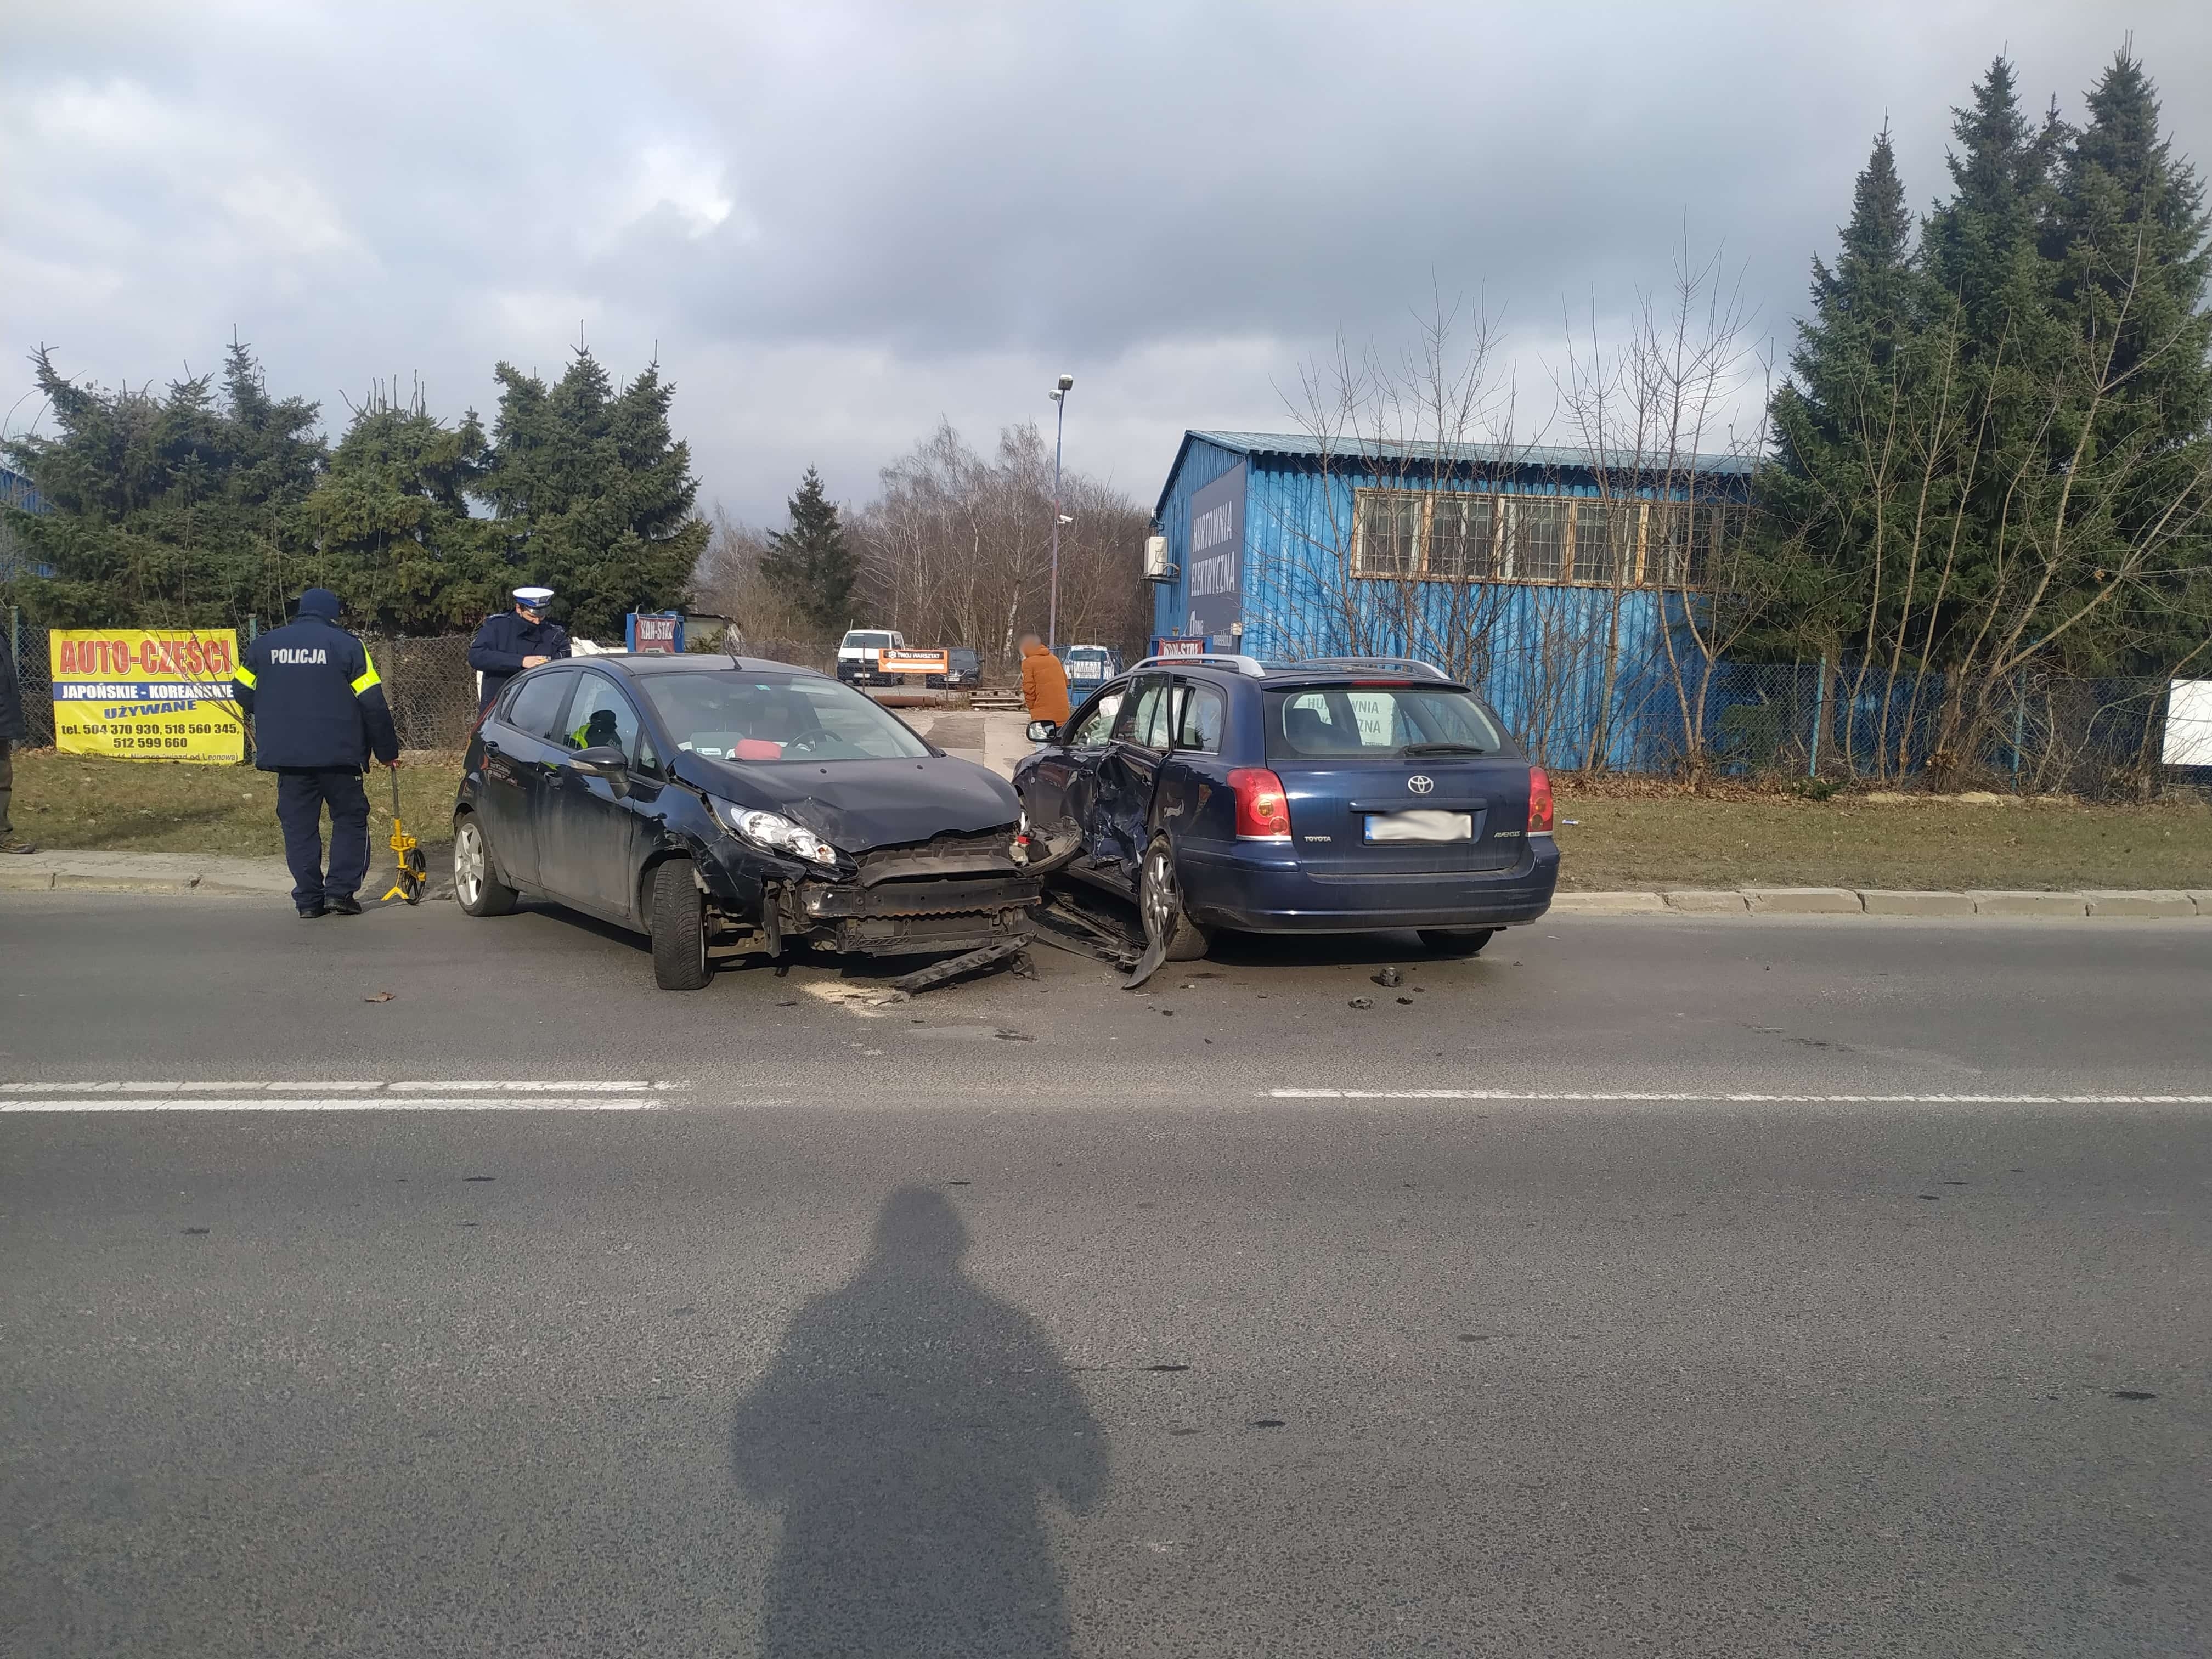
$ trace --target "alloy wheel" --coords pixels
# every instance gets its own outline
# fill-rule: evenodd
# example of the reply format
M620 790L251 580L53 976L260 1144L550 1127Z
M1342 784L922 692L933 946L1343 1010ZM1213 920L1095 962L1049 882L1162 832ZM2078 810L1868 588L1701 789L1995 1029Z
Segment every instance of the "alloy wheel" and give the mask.
M1144 866L1140 897L1141 916L1148 940L1164 941L1172 937L1180 908L1172 861L1164 846L1156 846L1147 852Z
M486 864L483 845L480 831L473 822L464 822L457 836L453 860L454 879L457 896L465 905L476 905L481 894Z

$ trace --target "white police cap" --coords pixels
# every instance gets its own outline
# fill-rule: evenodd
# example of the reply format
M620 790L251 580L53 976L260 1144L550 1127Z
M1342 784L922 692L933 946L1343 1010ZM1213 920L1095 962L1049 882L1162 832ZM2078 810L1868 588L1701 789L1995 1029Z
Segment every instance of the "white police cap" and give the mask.
M521 586L513 591L514 598L521 604L535 608L544 607L554 596L553 590L542 586Z

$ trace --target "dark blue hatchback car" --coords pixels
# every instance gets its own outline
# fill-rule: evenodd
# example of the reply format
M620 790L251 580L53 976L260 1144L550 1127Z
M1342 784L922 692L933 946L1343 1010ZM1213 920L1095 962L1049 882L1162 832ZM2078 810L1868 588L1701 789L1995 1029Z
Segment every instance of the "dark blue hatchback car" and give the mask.
M1029 735L1043 745L1017 765L1013 781L1032 824L1072 817L1081 829L1085 848L1066 872L1135 900L1150 939L1164 943L1170 960L1202 956L1211 928L1292 933L1414 928L1432 949L1467 954L1480 950L1497 928L1534 921L1550 906L1558 875L1551 789L1481 698L1424 662L1347 658L1268 664L1242 655L1146 659L1087 698L1063 727L1033 722Z

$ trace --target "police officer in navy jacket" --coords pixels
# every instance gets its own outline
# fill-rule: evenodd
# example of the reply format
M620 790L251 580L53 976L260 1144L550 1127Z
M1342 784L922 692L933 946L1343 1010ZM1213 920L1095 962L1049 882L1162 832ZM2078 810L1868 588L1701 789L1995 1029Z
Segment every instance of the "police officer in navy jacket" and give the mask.
M294 623L261 635L245 647L234 691L243 711L253 719L256 766L278 775L277 811L300 915L360 915L356 891L369 866L368 805L362 779L371 756L389 768L398 766L398 744L380 678L363 642L336 624L342 602L328 589L313 588L301 594ZM320 818L327 805L332 829L328 872L324 871Z
M488 708L509 680L525 669L551 659L569 658L571 653L568 635L562 627L547 620L547 610L553 597L552 590L540 586L514 589L514 610L489 617L473 638L468 655L469 664L483 675L479 713Z

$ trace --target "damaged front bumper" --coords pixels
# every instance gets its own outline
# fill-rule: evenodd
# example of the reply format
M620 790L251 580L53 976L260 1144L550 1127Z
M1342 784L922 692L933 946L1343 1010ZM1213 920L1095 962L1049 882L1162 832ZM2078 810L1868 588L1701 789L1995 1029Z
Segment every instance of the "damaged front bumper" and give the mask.
M872 850L833 875L785 862L757 886L757 909L737 884L707 880L713 954L726 956L761 953L778 957L792 951L887 956L963 952L1032 936L1045 875L1073 859L1081 844L1072 821L1048 832L988 837L942 837L927 844Z

